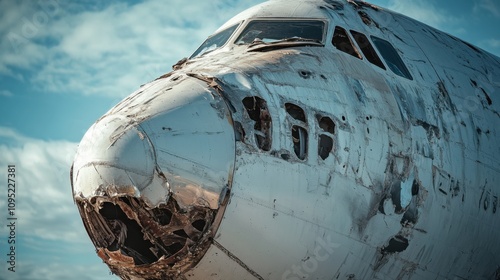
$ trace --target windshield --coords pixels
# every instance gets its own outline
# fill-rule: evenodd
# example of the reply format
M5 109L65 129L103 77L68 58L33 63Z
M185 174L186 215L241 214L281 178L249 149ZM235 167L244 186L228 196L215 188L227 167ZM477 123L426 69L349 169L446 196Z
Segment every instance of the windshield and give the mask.
M289 40L322 42L324 33L325 23L320 20L254 20L247 25L236 41L236 44L242 45L243 44L251 44L255 42L271 43Z
M222 46L226 43L238 26L240 24L236 24L223 30L211 36L192 54L190 58L192 58L197 57L221 47Z

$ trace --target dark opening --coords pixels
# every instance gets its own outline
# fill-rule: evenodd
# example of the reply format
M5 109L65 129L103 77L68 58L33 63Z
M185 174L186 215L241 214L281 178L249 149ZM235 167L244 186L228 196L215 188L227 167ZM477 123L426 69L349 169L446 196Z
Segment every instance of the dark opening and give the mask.
M399 55L397 51L392 45L392 44L387 41L377 37L371 36L372 40L375 45L377 49L384 59L386 63L393 73L400 76L408 79L413 80L412 76Z
M329 155L333 148L333 140L331 136L324 134L320 133L318 143L318 154L324 161ZM334 134L335 126L335 125L331 118L327 117L323 117L319 115L315 116L317 117L320 129L324 132L331 133L329 134Z
M409 240L400 235L396 235L395 237L391 238L388 245L382 248L382 253L385 254L405 251L409 245Z
M360 48L362 52L369 62L385 70L387 70L386 69L378 55L372 45L368 39L364 34L351 30L350 32Z
M259 148L265 151L269 151L271 147L271 117L268 110L267 105L265 100L256 96L246 97L242 101L249 116L255 123L254 125L256 142Z
M302 78L307 79L311 77L312 76L312 72L307 70L301 70L300 69L299 74Z
M318 151L319 156L324 160L328 157L333 148L333 139L330 137L326 135L323 134L319 136Z
M186 232L182 229L180 229L173 232L173 233L178 236L185 238L189 238L189 237Z
M342 51L360 59L362 58L358 51L356 49L344 28L337 26L336 26L332 41L332 44L338 49Z
M292 136L294 147L294 151L297 156L300 160L304 160L306 158L307 152L307 130L302 127L294 125L292 128Z
M413 225L417 223L418 219L418 209L415 207L409 207L407 211L404 214L401 221L400 220L401 225L405 226L406 225L409 223L413 224Z
M196 229L201 232L202 231L204 230L206 223L206 222L207 221L199 219L201 220L197 220L192 223L192 226Z
M318 120L320 128L324 131L329 133L334 134L335 125L333 121L328 117L322 117L318 116Z
M292 117L297 120L299 120L303 122L306 122L306 116L304 110L300 107L294 104L290 103L286 103L285 106L287 113Z
M412 196L418 195L419 191L419 182L418 184L417 180L414 179L412 186Z
M400 214L402 213L404 209L403 208L401 204L401 183L399 180L395 180L392 185L391 190L391 200L393 204L395 207L395 213Z
M138 225L136 221L129 219L119 206L111 203L104 202L99 212L109 223L113 229L115 236L121 236L120 232L117 235L117 231L126 232L125 236L125 240L117 240L112 245L107 247L110 250L114 250L121 249L123 253L133 258L136 265L145 264L149 264L157 261L160 256L156 256L148 249L154 247L152 243L145 239L140 226ZM118 241L123 242L123 244L117 244Z
M172 212L171 214L170 210L161 208L154 208L152 211L153 216L160 225L164 226L169 224L171 220L172 216Z

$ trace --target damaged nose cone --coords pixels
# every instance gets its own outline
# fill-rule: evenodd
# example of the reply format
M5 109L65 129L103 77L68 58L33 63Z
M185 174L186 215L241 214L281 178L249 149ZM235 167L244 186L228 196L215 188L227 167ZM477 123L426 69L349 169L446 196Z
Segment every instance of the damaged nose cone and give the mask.
M228 109L220 96L206 88L206 84L196 79L189 78L165 95L165 80L157 81L146 90L137 93L126 99L94 124L84 136L79 146L73 165L71 175L73 194L85 227L97 250L98 256L108 265L112 272L124 279L185 279L183 275L198 263L208 248L222 217L234 165L234 134Z

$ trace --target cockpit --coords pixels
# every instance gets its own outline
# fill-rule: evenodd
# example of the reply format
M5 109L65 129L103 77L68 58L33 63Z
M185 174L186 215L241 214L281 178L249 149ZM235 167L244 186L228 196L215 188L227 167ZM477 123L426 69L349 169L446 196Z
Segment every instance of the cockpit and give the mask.
M201 56L220 48L227 44L233 36L234 38L234 45L246 45L253 50L271 47L274 48L278 47L299 46L324 46L326 30L326 20L316 19L279 18L269 19L257 18L244 23L239 23L231 26L212 35L191 55L190 59ZM242 28L238 28L241 24Z

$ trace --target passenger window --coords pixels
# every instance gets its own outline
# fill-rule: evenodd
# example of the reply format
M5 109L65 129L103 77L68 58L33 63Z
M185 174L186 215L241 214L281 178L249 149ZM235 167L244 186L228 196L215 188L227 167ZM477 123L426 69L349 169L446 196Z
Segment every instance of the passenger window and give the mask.
M335 123L328 117L322 117L321 115L317 115L317 119L320 127L318 143L318 154L324 161L329 155L333 148L333 136L335 129Z
M292 135L292 139L294 148L294 152L299 159L302 160L306 159L307 153L308 133L306 127L306 118L305 111L300 107L294 104L290 103L286 103L285 108L288 114L294 120L291 120L292 125L291 129Z
M372 40L379 52L382 56L388 66L395 74L408 79L413 80L412 76L399 55L395 48L387 41L371 35Z
M307 152L307 130L304 128L300 126L295 125L293 126L292 127L292 135L294 146L294 151L297 156L300 160L304 160L306 158Z
M385 70L387 70L386 69L375 50L368 39L364 34L351 30L350 32L360 48L362 52L369 62Z
M247 112L248 116L254 121L254 129L255 139L257 144L259 148L265 151L269 151L271 147L271 126L272 122L271 117L268 110L267 105L265 100L256 96L248 97L243 99L243 103Z
M336 26L332 41L332 44L338 49L351 55L360 59L362 58L355 46L354 46L345 29L341 27L337 26Z

